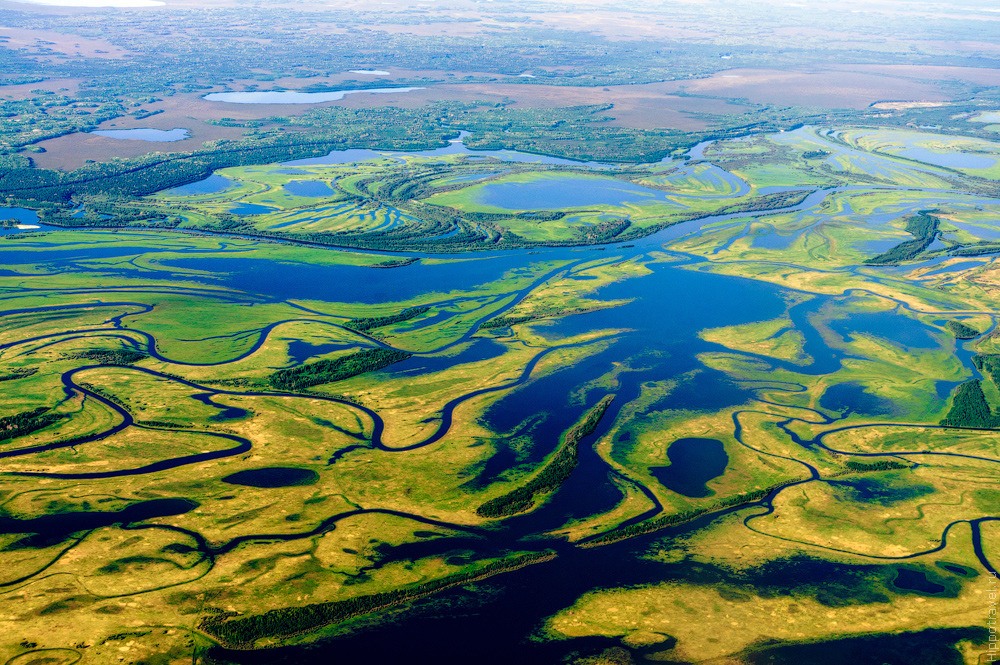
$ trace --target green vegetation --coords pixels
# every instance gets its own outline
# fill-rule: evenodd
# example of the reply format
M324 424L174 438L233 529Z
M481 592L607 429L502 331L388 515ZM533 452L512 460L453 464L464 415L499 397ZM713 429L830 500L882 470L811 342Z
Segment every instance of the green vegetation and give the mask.
M847 469L853 472L864 473L878 471L885 471L907 469L911 466L904 462L896 460L878 460L866 462L854 460L849 460L845 465Z
M938 234L940 223L939 219L925 211L907 219L906 231L913 235L916 239L904 242L886 251L865 261L870 265L890 265L914 259L931 245Z
M147 358L148 354L137 349L121 348L119 349L90 349L82 352L75 355L76 358L90 361L98 364L111 365L121 365L125 366L133 364Z
M811 192L807 191L789 191L761 195L747 202L739 203L720 208L713 214L730 214L746 212L751 212L781 208L792 207L803 202Z
M958 340L965 340L974 339L982 334L980 331L959 321L950 320L946 323L946 327Z
M269 611L262 614L235 618L226 613L204 619L200 627L218 638L228 646L247 648L264 639L291 636L327 625L342 622L355 617L403 604L444 589L464 584L552 559L553 555L548 552L517 555L506 559L499 559L477 566L470 572L445 577L426 583L383 593L359 596L340 601L318 603Z
M510 327L511 326L531 321L538 317L525 315L527 316L501 316L493 318L483 323L480 328L485 330Z
M714 502L713 507L708 508L688 509L680 512L663 515L608 532L585 542L584 547L593 547L608 544L659 531L691 521L710 512L761 501L776 488L766 488L742 493Z
M509 516L526 511L533 507L539 495L554 491L571 475L577 464L579 442L594 431L613 400L614 395L607 395L588 411L581 420L565 433L562 443L550 457L538 473L533 476L527 483L505 494L485 502L477 509L477 513L481 516L493 519Z
M10 381L25 378L37 373L38 369L33 367L26 368L19 368L9 372L0 375L0 382Z
M677 662L735 659L758 633L723 646L703 623L772 614L793 617L783 639L825 639L831 624L886 631L927 626L929 613L967 626L972 594L958 570L983 570L971 544L975 527L989 552L994 523L974 521L994 510L998 340L978 334L974 362L986 379L959 389L950 404L938 397L937 385L967 381L972 370L943 328L942 318L986 331L999 281L986 261L938 261L883 271L861 266L872 243L898 242L902 218L916 235L930 232L911 211L933 209L940 256L971 244L997 213L964 174L914 166L875 147L850 151L821 126L709 145L703 159L605 169L470 159L459 155L397 156L349 164L239 166L222 172L234 185L214 194L159 193L138 200L84 196L86 224L122 209L128 228L10 235L0 242L0 375L10 382L0 493L6 516L27 523L56 514L66 529L83 513L101 523L69 534L0 534L1 598L18 616L0 621L16 638L49 650L86 642L91 660L114 660L128 632L129 660L190 660L184 634L242 649L301 644L407 614L413 600L541 561L570 566L546 552L523 556L509 551L510 530L494 521L535 510L508 526L546 525L523 536L535 548L576 548L569 560L585 562L612 542L620 568L568 577L581 600L551 620L561 636L609 635L627 645L650 645ZM530 210L491 209L476 192L494 184L556 186L567 178L656 190L627 203ZM710 436L723 444L729 463L706 497L688 497L655 482L672 440ZM557 245L563 249L459 255L365 253L318 246L367 244L439 250ZM594 509L568 517L553 498L572 473L595 483ZM120 513L136 503L181 499L190 510L125 522ZM758 578L804 551L815 556L781 589ZM576 247L610 236L621 240L680 223L676 233L597 248ZM660 566L628 565L644 556L672 566L671 585L661 585ZM322 183L319 196L297 196L291 181ZM281 479L288 468L313 471L308 485ZM228 481L246 470L262 476L261 487ZM551 441L546 417L557 418L564 435ZM358 293L367 278L396 287ZM666 329L696 343L663 343ZM0 661L24 652L0 642ZM862 580L837 566L868 566ZM414 354L404 371L379 371ZM705 330L699 307L719 318ZM365 269L413 264L398 272ZM731 306L713 308L720 293Z
M314 386L339 381L365 373L379 370L408 358L411 354L393 349L378 348L363 350L350 355L334 359L322 360L296 367L280 370L271 375L270 382L278 390L301 391Z
M378 317L358 318L351 319L345 323L346 327L362 332L410 320L419 316L430 310L429 306L419 306L417 307L408 307L396 314Z
M1000 387L1000 354L975 354L972 359L974 366L988 377L996 386Z
M942 425L957 427L984 428L993 428L1000 427L1000 417L993 412L984 394L981 381L973 379L962 384L956 389L952 399L952 405L946 417L940 421Z
M0 417L0 441L5 441L21 437L49 426L67 417L65 414L56 413L45 407L38 408L11 416Z

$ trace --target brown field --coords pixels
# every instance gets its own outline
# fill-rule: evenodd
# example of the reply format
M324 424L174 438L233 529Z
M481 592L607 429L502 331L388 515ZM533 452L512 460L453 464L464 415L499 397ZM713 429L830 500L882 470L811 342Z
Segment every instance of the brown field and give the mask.
M416 108L438 101L512 101L517 108L556 108L570 106L614 104L607 114L614 117L613 125L643 129L666 128L693 131L708 128L714 115L743 113L748 107L720 99L686 98L670 94L671 83L599 88L526 84L431 84L422 90L395 94L351 95L340 101L311 105L257 104L237 104L205 101L201 93L173 95L143 108L164 112L143 120L126 117L114 119L101 125L100 129L152 128L159 129L187 128L191 134L190 139L171 143L156 143L115 139L85 134L74 134L39 142L47 152L31 156L39 167L67 170L80 167L89 160L102 161L117 157L126 158L153 152L180 152L200 148L206 141L240 138L244 129L211 125L208 120L227 118L253 120L282 116L297 116L317 107L339 105L354 108L385 106ZM318 82L334 85L340 81L363 78L355 74L342 74L335 77L305 80L289 78L276 81L273 87L295 89ZM398 77L419 77L436 73L430 72L391 70L393 77L370 77L374 86ZM243 85L235 84L231 88L240 89Z
M120 58L126 55L125 51L105 40L89 38L78 35L39 30L0 26L0 37L6 38L0 41L0 45L16 50L25 49L31 51L40 46L44 46L66 56L81 56L91 58Z
M69 95L73 95L78 91L80 80L76 79L51 79L41 82L20 85L0 86L0 99L22 99L33 96L32 90L44 90Z
M773 69L736 69L724 71L707 78L675 83L676 89L695 94L732 98L744 98L755 103L814 107L863 109L876 102L900 100L911 101L946 101L950 97L938 85L874 72L847 71L841 69L825 68L811 71L785 71Z
M614 104L607 114L615 118L613 125L641 129L669 128L690 131L702 130L709 126L713 115L738 114L747 111L748 107L723 100L679 97L670 93L674 84L650 84L629 86L590 87L531 84L499 84L450 84L431 86L425 89L397 95L366 96L362 95L351 96L338 103L355 108L379 105L393 105L413 107L436 101L505 101L513 101L516 108L556 108L574 106Z
M84 165L88 160L103 161L118 157L127 158L158 151L166 153L188 151L199 148L207 141L240 138L244 132L243 128L225 127L208 124L205 120L226 117L242 119L254 119L274 115L277 110L274 106L251 107L247 105L224 105L234 108L232 112L216 109L220 104L203 101L199 95L175 95L143 108L152 110L163 109L163 113L141 120L130 117L116 118L100 125L100 129L154 128L167 130L175 128L187 128L192 137L183 141L159 143L130 140L122 140L80 133L63 136L38 143L47 152L31 155L36 165L43 168L70 170ZM245 108L270 109L270 113L262 112L243 114L240 110Z
M847 65L813 70L732 69L702 79L627 86L589 87L507 82L487 83L442 83L406 93L375 95L352 95L330 105L363 108L386 106L414 108L438 101L466 101L511 102L515 107L543 109L585 105L611 105L612 125L640 129L674 129L693 132L711 127L715 116L745 113L749 108L739 100L765 104L863 109L873 105L889 110L941 104L956 94L947 88L955 81L978 85L1000 85L1000 69L891 65ZM192 150L211 140L240 138L243 129L213 126L205 121L223 118L254 120L303 114L320 105L247 105L205 101L200 93L173 95L146 107L164 112L142 121L123 117L104 124L101 129L145 127L164 129L183 127L193 133L190 139L173 143L126 141L86 135L72 135L41 142L47 152L34 156L37 165L44 168L73 169L90 160L137 156L151 151L174 152ZM388 67L391 76L367 76L344 72L320 79L282 78L266 87L296 89L318 83L334 86L349 80L370 82L374 86L391 85L394 80L444 77L446 81L471 76L484 77L492 75L474 72L448 72L404 70ZM74 90L78 81L58 80L44 83L0 88L0 97L16 98L38 88ZM357 68L384 68L379 62L359 62ZM229 88L240 90L253 81L234 81ZM677 96L678 91L701 96L695 97Z

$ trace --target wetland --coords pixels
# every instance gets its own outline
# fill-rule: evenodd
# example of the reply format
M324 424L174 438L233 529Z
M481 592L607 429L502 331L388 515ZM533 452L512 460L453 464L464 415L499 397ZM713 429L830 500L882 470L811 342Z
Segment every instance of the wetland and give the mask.
M820 148L849 161L862 150L843 147L818 127L790 134L704 145L686 159L623 170L488 158L486 165L464 153L358 154L316 162L233 167L136 202L158 219L178 214L179 225L54 230L5 237L0 376L16 395L3 417L2 554L8 565L0 590L25 613L60 617L82 628L95 653L110 653L112 618L128 606L139 625L185 625L195 653L219 663L297 662L318 657L402 659L419 648L448 661L549 663L624 651L632 659L791 661L820 643L844 655L862 647L877 658L896 657L903 633L949 657L984 644L973 610L979 576L994 572L996 434L963 417L1000 406L988 356L994 352L991 260L952 259L992 240L968 235L999 200L960 191L936 169L868 151L885 175L879 183L853 183L847 171L819 168L808 155ZM792 601L812 628L805 642L794 628L767 635L750 628L722 645L706 627L735 612L785 612ZM872 243L906 238L914 215L933 208L941 241L889 266L871 265ZM67 632L26 633L21 622L18 635L45 648L78 649ZM396 238L395 251L357 246L374 233ZM683 597L700 603L694 620L670 611ZM977 332L958 340L946 323L958 317ZM918 607L933 607L949 620L929 626ZM848 633L824 629L831 613L853 627ZM84 592L46 583L55 576L77 579ZM789 241L757 243L764 227ZM912 516L903 528L887 528L901 511ZM768 149L748 164L741 154Z

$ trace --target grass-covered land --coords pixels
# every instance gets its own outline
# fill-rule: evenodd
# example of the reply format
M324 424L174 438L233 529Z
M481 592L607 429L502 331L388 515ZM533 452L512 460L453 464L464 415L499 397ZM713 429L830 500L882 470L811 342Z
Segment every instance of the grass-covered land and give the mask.
M308 643L432 606L440 594L471 595L491 607L479 584L548 566L587 565L587 575L565 570L572 597L544 621L548 639L613 636L627 654L647 650L663 660L751 660L768 649L765 637L809 643L904 631L970 628L997 531L982 519L995 513L1000 354L993 329L1000 278L989 259L958 256L991 241L989 219L997 207L968 175L880 150L852 150L853 134L804 129L709 145L704 160L610 169L423 156L390 156L351 165L239 166L221 172L235 184L211 195L156 194L125 204L179 227L64 230L0 238L0 375L6 398L0 412L0 595L4 658L87 643L100 660L131 639L145 653L199 655L206 644L248 648ZM681 439L714 442L726 457L700 493L668 489L662 469L700 461L677 458L671 446ZM356 246L374 243L441 250L400 255L323 247L303 242ZM720 621L756 626L762 613L789 619L719 642ZM571 186L606 200L575 205L558 197ZM292 181L326 185L322 196L302 197ZM607 552L619 557L621 566L589 565ZM443 250L487 247L494 252L448 254ZM547 580L531 579L532 593L545 594ZM899 253L914 237L921 251Z
M613 399L613 394L604 397L586 413L583 419L566 432L560 445L539 471L526 483L509 492L488 501L476 509L480 516L494 519L508 516L523 512L532 508L538 496L554 491L571 475L577 464L580 441L594 431Z
M948 321L946 326L951 333L959 340L967 340L974 339L982 334L979 330L960 321Z
M905 229L909 233L914 236L913 240L904 242L866 261L869 265L880 265L895 264L916 258L931 245L937 236L939 228L939 219L923 211L907 221Z
M301 391L314 386L338 381L385 368L392 364L409 358L411 354L391 349L378 348L365 350L346 356L334 359L325 359L297 367L277 371L270 378L271 385L280 390Z

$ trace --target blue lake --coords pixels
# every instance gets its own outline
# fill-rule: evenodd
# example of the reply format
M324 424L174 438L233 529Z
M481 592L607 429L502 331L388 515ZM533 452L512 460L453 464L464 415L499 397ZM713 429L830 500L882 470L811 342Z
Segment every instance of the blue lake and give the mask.
M557 209L595 205L620 205L639 202L670 202L663 192L616 179L566 175L561 175L524 183L516 182L492 183L483 186L478 197L478 203L513 210Z
M235 183L227 178L218 174L214 174L202 180L166 190L160 193L171 195L178 195L185 196L210 194L219 193L226 190L235 185Z
M335 193L327 183L321 181L303 180L291 181L282 186L284 189L295 196L316 198L333 196Z
M293 467L266 467L268 468L252 469L238 472L222 478L224 483L260 488L277 488L310 485L315 484L319 478L319 474L312 470Z
M866 415L886 415L894 413L894 406L891 401L872 394L866 391L864 386L854 383L834 384L823 393L819 403L821 408L840 413L848 412Z
M275 208L263 205L250 203L241 203L233 207L228 211L239 216L244 216L264 214L275 211Z
M21 226L32 227L39 227L35 229L30 228L20 229L16 227L0 227L0 236L10 235L22 233L34 230L41 230L43 227L39 222L39 218L37 212L29 209L16 207L0 207L0 220L6 220L11 219L16 220L17 224ZM44 227L50 229L53 227Z
M123 140L136 140L150 142L174 142L184 140L190 137L189 130L182 128L177 128L169 130L165 130L146 128L137 128L135 129L107 130L96 130L89 133L109 138Z
M939 347L938 342L932 335L928 327L913 318L891 311L875 312L854 313L843 319L838 319L830 322L830 327L842 336L852 337L856 334L869 334L908 348L918 348L925 349Z
M950 264L947 266L935 269L924 274L924 276L935 276L952 272L956 272L983 265L986 263L982 261L971 260L969 261L961 261Z
M707 482L722 475L728 464L728 456L722 443L716 439L700 438L684 438L674 441L668 448L667 455L670 461L670 466L650 468L650 472L664 487L684 496L696 498L709 496L711 492L706 485Z
M900 156L930 164L949 168L984 169L992 167L997 161L996 157L965 153L941 153L932 151L926 148L915 146L910 146L898 152Z

